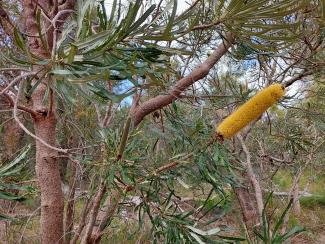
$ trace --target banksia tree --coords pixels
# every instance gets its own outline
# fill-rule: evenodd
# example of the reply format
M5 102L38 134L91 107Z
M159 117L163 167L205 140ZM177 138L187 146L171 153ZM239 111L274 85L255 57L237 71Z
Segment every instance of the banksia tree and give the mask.
M282 98L285 93L284 88L281 84L273 84L259 92L253 97L241 106L234 112L229 116L218 126L216 130L217 136L223 139L231 138L233 136L246 126L252 121L260 117L264 112L281 98Z

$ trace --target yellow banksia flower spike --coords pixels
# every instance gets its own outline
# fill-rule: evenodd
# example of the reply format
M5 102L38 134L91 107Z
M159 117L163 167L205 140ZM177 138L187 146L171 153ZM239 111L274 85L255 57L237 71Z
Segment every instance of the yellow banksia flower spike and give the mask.
M223 139L231 138L233 136L242 129L246 126L252 121L258 118L270 107L280 99L284 96L285 92L284 88L281 84L275 83L260 91L220 123L216 130L217 136Z

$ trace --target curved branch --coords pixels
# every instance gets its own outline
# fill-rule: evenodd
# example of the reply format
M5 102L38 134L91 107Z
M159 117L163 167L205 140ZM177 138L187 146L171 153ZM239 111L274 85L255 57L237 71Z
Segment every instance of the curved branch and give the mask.
M210 70L227 52L234 42L236 37L231 33L227 33L225 36L225 40L218 47L204 62L197 67L188 75L178 81L174 87L170 90L168 95L160 95L150 99L137 107L134 111L132 115L134 120L134 125L137 126L143 119L147 115L154 111L170 104L174 101L179 98L182 92L192 85L197 81L207 76Z

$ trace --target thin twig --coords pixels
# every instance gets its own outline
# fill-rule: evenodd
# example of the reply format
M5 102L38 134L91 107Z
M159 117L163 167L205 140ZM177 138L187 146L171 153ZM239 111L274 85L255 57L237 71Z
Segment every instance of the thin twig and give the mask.
M305 71L302 73L294 77L287 81L283 84L285 87L289 87L290 86L295 82L306 76L311 75L313 72L310 70L306 70L308 71Z
M14 105L13 115L15 119L18 124L25 132L25 133L29 135L40 142L47 147L53 150L66 154L68 153L68 149L65 149L59 148L52 146L46 142L41 138L38 137L27 129L19 119L17 115L18 106L19 98L21 95L23 91L23 83L20 83L18 90L18 92Z
M23 240L24 235L27 227L27 225L31 219L41 208L41 206L38 207L38 208L34 210L27 220L24 226L24 228L21 234L21 236L19 240L19 244L21 244Z
M19 76L18 76L7 85L4 89L0 91L0 95L2 95L7 91L20 80L24 78L29 76L34 75L37 73L35 72L29 72L22 74Z

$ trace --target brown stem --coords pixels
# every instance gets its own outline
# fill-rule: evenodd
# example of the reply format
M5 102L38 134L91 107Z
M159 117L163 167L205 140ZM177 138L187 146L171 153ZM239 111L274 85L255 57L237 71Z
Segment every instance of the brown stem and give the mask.
M18 109L26 112L31 114L34 117L38 115L38 113L32 109L31 108L20 105L17 105L17 107ZM11 107L13 107L14 106L14 102L13 98L9 95L5 93L1 95L5 97L6 97Z
M190 30L200 30L207 29L220 24L222 22L220 21L216 21L208 24L204 24L195 26Z
M287 87L291 86L293 83L299 80L304 77L312 74L313 72L309 70L310 71L306 70L308 71L305 71L302 73L292 78L284 83L284 86Z
M170 104L177 99L178 99L182 92L186 89L192 85L197 81L207 76L210 70L227 52L234 42L235 38L232 33L228 33L225 35L225 39L211 55L201 64L193 70L190 74L183 78L178 81L173 88L171 88L167 95L160 95L150 99L137 107L132 115L134 119L134 125L137 126L143 119L147 115L154 111Z
M253 235L253 227L257 225L259 223L259 219L258 212L256 207L256 203L254 202L254 198L247 188L246 188L242 186L233 186L233 190L238 200L243 218L249 237L252 239Z
M81 242L81 244L87 244L90 242L91 236L96 220L100 206L100 203L106 191L106 186L102 183L94 200L93 206L92 210L90 214L90 219L86 228L85 233Z
M246 166L247 170L247 174L252 185L254 189L255 195L255 199L257 204L258 214L259 212L259 217L262 218L263 208L264 207L263 200L262 192L259 181L258 180L253 170L253 168L251 162L251 156L249 151L241 135L237 135L238 138L246 155L246 162L244 166Z
M117 209L122 198L122 194L118 191L114 191L111 196L107 197L106 204L106 208L103 213L101 217L100 215L99 218L100 223L98 227L94 229L94 232L91 238L91 239L90 243L95 244L99 244L105 228L108 226L112 219L116 210Z
M74 208L75 202L74 197L75 199L76 179L76 175L77 167L75 163L73 162L71 162L71 173L69 185L69 190L70 188L68 199L66 210L65 227L65 243L67 244L69 243L72 236L72 233L74 221Z
M82 210L81 213L80 219L78 224L78 228L75 232L73 239L70 242L70 244L76 244L78 240L79 239L83 229L84 229L86 221L86 218L89 212L92 207L93 201L89 201L91 200L87 198L85 202Z

